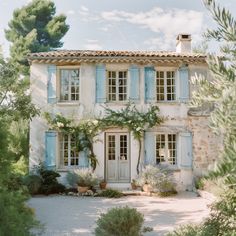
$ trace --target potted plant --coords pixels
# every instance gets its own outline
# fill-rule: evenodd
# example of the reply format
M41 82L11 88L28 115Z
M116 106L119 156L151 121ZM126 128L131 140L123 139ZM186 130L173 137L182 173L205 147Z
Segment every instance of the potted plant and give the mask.
M101 190L102 189L103 191L103 189L107 189L106 188L107 183L105 179L102 179L99 184Z
M134 179L132 179L131 186L132 190L136 190L138 186L137 185L137 181Z
M69 184L72 185L77 185L77 189L79 193L84 193L86 192L98 183L98 179L95 173L93 173L91 169L87 168L82 168L84 169L80 169L74 170L74 171L67 174L67 179Z
M166 169L162 169L155 166L148 165L145 168L139 176L137 180L137 181L142 188L144 192L145 192L151 193L149 192L165 193L174 192L174 183L172 179L171 175Z

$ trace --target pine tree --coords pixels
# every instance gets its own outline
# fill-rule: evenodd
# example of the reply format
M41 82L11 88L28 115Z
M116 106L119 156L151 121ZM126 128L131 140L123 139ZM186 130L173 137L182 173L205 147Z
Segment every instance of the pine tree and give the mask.
M223 177L230 186L236 188L236 21L230 12L224 8L222 8L216 4L214 0L203 0L207 8L211 13L218 26L216 29L207 31L206 36L209 39L213 39L219 42L220 50L220 57L212 54L208 56L208 63L211 73L212 79L209 81L197 77L198 91L194 94L193 105L201 105L206 102L214 104L215 108L211 115L211 126L215 132L222 135L224 140L224 150L220 160L215 171L209 175L213 177Z
M61 41L62 37L68 32L69 26L65 22L67 16L61 15L55 16L56 10L55 4L50 0L34 0L28 4L20 9L16 9L13 14L13 19L8 23L9 29L5 30L5 34L8 41L12 43L10 50L10 55L13 62L18 66L19 70L22 74L29 74L29 67L27 59L27 54L34 52L48 51L62 47L64 45Z

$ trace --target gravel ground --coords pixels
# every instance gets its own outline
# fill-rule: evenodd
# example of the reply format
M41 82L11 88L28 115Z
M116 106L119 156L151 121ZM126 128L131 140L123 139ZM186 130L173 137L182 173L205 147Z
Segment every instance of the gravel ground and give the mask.
M210 213L207 207L210 201L196 196L196 194L189 192L185 192L173 197L164 198L141 196L129 196L118 199L111 199L96 197L85 197L57 196L59 195L44 197L45 196L34 197L30 199L28 205L35 209L37 220L38 218L45 227L45 231L43 235L48 236L78 236L76 235L86 236L93 235L94 229L96 226L96 220L100 214L105 212L110 208L120 206L125 206L134 207L144 214L145 218L145 226L153 227L154 231L149 233L146 233L145 236L160 236L173 229L181 224L185 224L191 222L199 222Z

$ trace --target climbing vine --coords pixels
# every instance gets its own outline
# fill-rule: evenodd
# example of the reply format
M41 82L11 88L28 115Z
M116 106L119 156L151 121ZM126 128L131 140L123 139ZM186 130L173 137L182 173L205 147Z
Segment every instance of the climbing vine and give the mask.
M111 127L127 128L132 134L135 140L137 140L139 145L138 160L136 168L138 175L139 171L142 145L142 140L145 130L160 124L163 122L163 118L159 116L159 108L156 106L151 106L147 112L142 112L137 109L134 105L128 104L125 108L115 111L109 108L105 107L105 115L103 118L84 120L81 121L77 124L71 119L66 118L59 114L55 115L53 118L49 113L45 113L45 117L49 124L51 129L57 130L63 133L72 134L76 137L76 143L74 148L78 151L87 151L90 162L91 167L95 170L98 163L96 156L93 149L93 143L95 142L95 138L100 132L110 128Z

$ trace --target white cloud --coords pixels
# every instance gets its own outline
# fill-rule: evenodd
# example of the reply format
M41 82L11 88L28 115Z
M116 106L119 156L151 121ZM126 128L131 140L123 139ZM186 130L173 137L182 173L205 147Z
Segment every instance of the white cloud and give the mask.
M82 11L87 12L90 10L85 6L82 5L80 8Z
M69 10L65 13L68 15L74 15L75 13L75 11L73 10Z
M114 10L109 12L101 12L101 16L104 20L113 21L125 21L130 23L139 25L149 29L154 32L163 32L167 33L180 32L184 31L191 32L201 29L203 18L203 13L201 12L190 10L180 9L176 9L164 10L161 8L155 8L146 12L142 12L134 13Z
M165 10L161 8L156 7L149 11L136 13L123 11L114 10L109 12L102 12L100 17L106 21L112 22L127 22L138 26L144 28L151 30L151 31L162 35L162 38L153 38L146 41L145 44L149 44L150 49L155 49L160 48L164 50L170 49L173 44L175 37L180 33L188 33L194 35L199 35L202 29L203 25L203 12L181 9L169 9Z
M102 50L102 46L99 44L98 40L94 39L88 39L86 44L84 46L85 49L90 50Z

